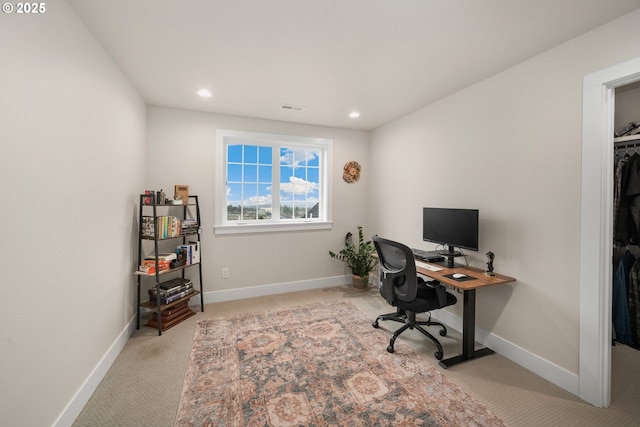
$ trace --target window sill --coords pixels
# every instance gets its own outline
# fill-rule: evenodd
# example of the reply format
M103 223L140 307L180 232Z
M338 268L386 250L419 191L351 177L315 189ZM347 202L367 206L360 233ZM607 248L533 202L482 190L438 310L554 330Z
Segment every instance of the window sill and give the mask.
M214 234L218 235L227 234L245 234L250 233L273 232L302 231L332 229L333 222L329 221L311 221L307 222L276 223L264 224L256 224L252 223L225 225L218 225L214 226Z

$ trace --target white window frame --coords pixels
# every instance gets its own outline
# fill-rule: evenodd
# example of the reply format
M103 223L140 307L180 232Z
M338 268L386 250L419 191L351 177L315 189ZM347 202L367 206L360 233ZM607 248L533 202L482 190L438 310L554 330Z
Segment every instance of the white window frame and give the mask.
M333 225L332 218L332 151L333 143L332 139L286 135L219 129L216 132L215 163L215 213L214 234L227 234L284 231L331 229ZM300 147L316 149L321 152L320 165L320 217L316 219L295 219L247 221L227 221L227 153L226 146L232 144L240 144L282 146L293 148ZM275 180L279 185L279 155L272 159ZM274 189L273 193L280 192Z

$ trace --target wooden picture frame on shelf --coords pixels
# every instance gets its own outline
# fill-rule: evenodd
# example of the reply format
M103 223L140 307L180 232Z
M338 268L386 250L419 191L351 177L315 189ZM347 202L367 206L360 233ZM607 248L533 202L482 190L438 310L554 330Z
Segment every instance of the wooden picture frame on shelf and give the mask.
M174 187L175 199L181 199L183 205L187 205L189 201L189 186L187 185L175 185Z

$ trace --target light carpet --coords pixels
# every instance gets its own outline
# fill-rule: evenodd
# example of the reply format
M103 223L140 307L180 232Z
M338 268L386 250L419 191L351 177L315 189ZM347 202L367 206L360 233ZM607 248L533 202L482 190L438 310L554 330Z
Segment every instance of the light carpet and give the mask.
M468 394L449 381L433 366L408 349L392 354L386 352L390 332L371 327L372 320L349 302L325 302L309 305L198 321L176 419L175 426L438 426L505 426L502 421Z

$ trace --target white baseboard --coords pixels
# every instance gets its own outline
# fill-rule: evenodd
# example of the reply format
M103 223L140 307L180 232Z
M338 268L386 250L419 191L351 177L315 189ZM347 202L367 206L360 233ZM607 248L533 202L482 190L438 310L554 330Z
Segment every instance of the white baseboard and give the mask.
M114 362L135 330L136 316L134 315L87 378L58 418L53 425L55 427L66 427L71 426L82 410Z
M274 284L263 285L245 288L205 292L204 299L205 304L217 302L236 300L254 297L258 297L313 289L326 288L352 283L352 276L338 276L307 280Z
M476 341L500 354L528 370L575 395L579 397L579 376L529 351L498 336L484 330L480 328L476 327L475 336ZM447 311L443 310L433 311L433 316L450 327L458 331L462 331L462 318Z

